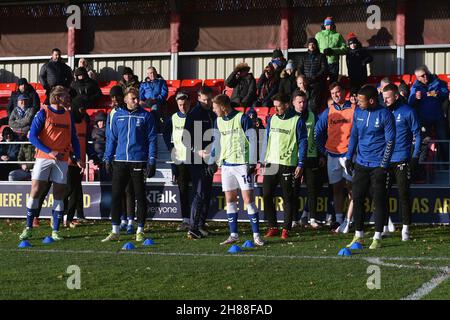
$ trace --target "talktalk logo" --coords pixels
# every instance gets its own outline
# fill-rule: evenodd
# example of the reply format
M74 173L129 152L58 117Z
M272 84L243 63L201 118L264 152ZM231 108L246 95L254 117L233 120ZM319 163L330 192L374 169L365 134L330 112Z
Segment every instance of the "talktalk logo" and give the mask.
M147 195L147 198L150 203L159 203L170 204L174 204L178 203L177 199L176 198L177 194L172 192L171 190L167 190L163 192L157 191L149 191Z

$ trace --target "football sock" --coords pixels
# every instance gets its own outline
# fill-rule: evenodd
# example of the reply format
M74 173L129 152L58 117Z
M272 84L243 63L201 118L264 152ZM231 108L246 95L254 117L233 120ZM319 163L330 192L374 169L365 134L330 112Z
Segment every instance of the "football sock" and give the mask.
M253 233L259 234L259 215L256 207L254 201L247 206L248 215L251 225Z
M238 214L237 213L237 203L235 202L230 202L232 203L227 203L227 215L230 233L233 234L237 234L238 230L237 221Z

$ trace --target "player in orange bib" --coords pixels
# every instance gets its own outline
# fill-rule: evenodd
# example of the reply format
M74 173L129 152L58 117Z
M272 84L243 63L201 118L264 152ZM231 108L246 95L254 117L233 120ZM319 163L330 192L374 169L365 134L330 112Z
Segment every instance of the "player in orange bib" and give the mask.
M351 194L351 185L352 177L347 171L345 167L345 157L348 150L348 146L353 122L353 115L356 107L349 101L345 101L345 92L340 83L335 82L330 85L330 90L332 103L320 116L315 128L316 142L319 152L327 157L327 167L329 184L333 186L333 191L334 205L336 216L336 220L339 224L339 228L336 231L347 233L353 205ZM348 190L349 200L348 218L344 220L344 216L343 212L344 206L344 188Z
M70 152L72 148L76 159L77 165L81 168L85 168L80 158L80 147L73 119L70 114L66 109L70 107L70 96L67 90L61 86L56 86L50 94L50 105L46 105L38 112L33 120L29 137L30 141L37 149L36 156L36 160L32 174L32 185L30 195L27 201L27 226L20 236L20 240L29 239L32 235L32 225L33 219L37 212L39 205L39 199L46 190L48 182L53 182L53 194L54 200L52 216L53 218L52 233L52 237L55 241L62 240L59 234L59 227L64 209L64 204L63 200L67 177L68 163Z

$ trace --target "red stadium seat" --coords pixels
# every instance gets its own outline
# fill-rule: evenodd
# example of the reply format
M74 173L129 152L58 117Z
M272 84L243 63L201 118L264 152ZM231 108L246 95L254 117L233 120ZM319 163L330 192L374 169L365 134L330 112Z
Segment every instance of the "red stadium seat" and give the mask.
M170 88L174 88L176 89L181 87L181 80L166 80L167 85L170 90Z
M205 79L203 85L206 87L210 87L213 91L214 95L217 95L222 93L225 87L224 80L222 79L207 79L206 81Z
M109 96L109 93L112 87L117 85L118 83L117 81L113 80L112 81L106 82L98 82L100 89L101 90L103 95L105 95Z
M257 114L258 115L256 116L262 120L264 126L266 126L268 117L269 117L269 112L270 108L268 107L255 107L255 110ZM271 108L274 109L276 108Z
M8 114L6 109L1 109L0 112L0 119L3 118L8 117Z
M15 83L0 83L0 105L2 105L6 106L13 91L15 91L17 87Z
M46 92L42 84L38 83L30 83L35 89L40 99L41 104L43 104L46 98Z
M181 87L190 88L198 88L202 86L203 81L200 79L186 79L181 81Z
M415 84L414 83L417 79L417 78L414 73L413 75L412 73L411 78L411 85Z
M245 114L245 109L247 108L243 107L235 107L236 110L240 112L244 112Z
M438 77L442 80L446 82L447 82L448 89L450 90L450 74L439 74Z
M273 107L269 109L269 116L271 116L275 114L276 114L276 109L277 108Z

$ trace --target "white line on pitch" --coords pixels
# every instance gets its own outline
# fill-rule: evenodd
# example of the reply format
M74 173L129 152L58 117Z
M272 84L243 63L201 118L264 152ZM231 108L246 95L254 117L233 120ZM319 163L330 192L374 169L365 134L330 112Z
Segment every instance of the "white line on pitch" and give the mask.
M361 257L353 256L349 257L329 256L307 256L285 255L272 255L254 254L245 252L240 254L204 253L169 252L153 252L131 251L126 251L122 250L112 251L80 250L45 249L0 249L0 252L25 252L30 253L34 252L39 253L63 253L86 254L122 254L145 255L174 256L213 257L235 257L268 258L302 259L333 260L364 260L373 263L377 262L382 264L381 260L406 261L446 261L450 260L450 257ZM417 269L425 269L430 268L430 270L436 270L440 267L426 267L418 265L414 266L400 265L392 264L391 267L399 267L399 266Z
M449 269L447 268L443 268L438 274L429 281L425 283L419 288L415 291L406 297L401 300L419 300L430 293L430 292L441 284L441 283L450 278Z

